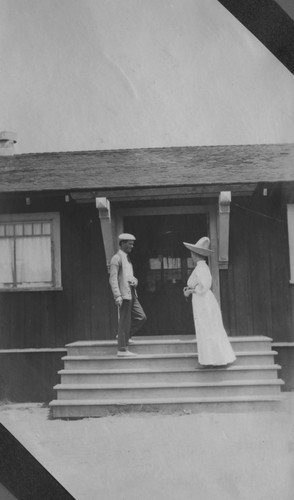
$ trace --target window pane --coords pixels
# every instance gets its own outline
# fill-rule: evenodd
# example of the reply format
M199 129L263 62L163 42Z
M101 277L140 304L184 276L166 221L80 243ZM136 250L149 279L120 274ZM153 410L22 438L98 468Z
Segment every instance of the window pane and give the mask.
M7 224L6 227L6 236L14 236L14 225Z
M34 235L38 235L42 234L42 224L40 223L34 223L33 226L33 233Z
M24 234L27 235L32 235L32 224L26 224L28 223L24 224Z
M44 223L42 224L43 228L43 234L49 234L47 235L51 234L51 224L49 221L48 223Z
M52 286L61 287L60 252L60 217L58 213L48 212L46 213L38 213L0 214L0 289L6 288L13 289L27 289L52 288Z
M16 224L15 227L15 233L18 237L19 236L23 235L23 224Z
M193 262L193 259L189 257L188 259L187 257L187 265L188 269L194 269L195 266Z
M13 283L13 248L14 243L13 239L1 238L0 241L0 285L4 286L2 285L9 283Z
M43 237L31 237L16 240L16 272L18 284L28 283L39 284L52 281L51 249L51 238L42 236Z

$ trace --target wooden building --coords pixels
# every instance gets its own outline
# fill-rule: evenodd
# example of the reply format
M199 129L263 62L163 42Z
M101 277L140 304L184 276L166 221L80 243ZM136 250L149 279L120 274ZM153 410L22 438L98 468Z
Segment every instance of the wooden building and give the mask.
M294 389L294 144L280 145L263 145L165 148L12 155L0 157L0 398L15 401L48 401L54 396L53 389L66 344L77 340L112 339L116 336L117 317L108 281L108 266L110 258L117 246L117 235L123 230L135 233L137 240L132 256L135 273L139 280L139 296L149 319L141 335L193 334L191 305L183 299L182 289L192 268L189 253L181 242L194 242L203 235L210 236L214 253L210 261L214 291L221 304L225 326L230 336L263 335L271 337L277 351L286 390Z

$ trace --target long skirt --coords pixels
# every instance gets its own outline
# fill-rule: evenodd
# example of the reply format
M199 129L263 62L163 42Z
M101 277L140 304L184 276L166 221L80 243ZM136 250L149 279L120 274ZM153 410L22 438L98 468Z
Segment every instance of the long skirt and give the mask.
M223 325L222 314L218 303L212 291L208 290L205 294L192 294L192 300L193 314L196 334L198 354L198 360L201 365L225 365L234 362L236 358Z

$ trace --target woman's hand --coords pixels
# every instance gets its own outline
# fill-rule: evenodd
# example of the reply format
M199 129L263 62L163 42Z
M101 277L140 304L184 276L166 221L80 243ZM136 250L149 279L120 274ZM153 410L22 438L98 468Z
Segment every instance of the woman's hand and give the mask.
M188 287L184 287L183 292L183 293L186 298L190 296L193 292L193 290Z

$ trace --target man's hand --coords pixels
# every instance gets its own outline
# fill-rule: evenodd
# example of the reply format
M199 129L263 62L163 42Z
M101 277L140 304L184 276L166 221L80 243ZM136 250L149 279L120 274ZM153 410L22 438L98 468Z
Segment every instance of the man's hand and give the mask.
M121 306L123 302L123 300L121 296L117 297L115 300L115 304L118 306L116 307L121 307Z
M134 287L136 288L138 284L138 279L134 277L133 278L133 279L129 281L129 284Z

